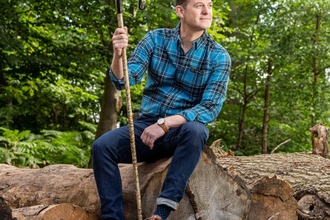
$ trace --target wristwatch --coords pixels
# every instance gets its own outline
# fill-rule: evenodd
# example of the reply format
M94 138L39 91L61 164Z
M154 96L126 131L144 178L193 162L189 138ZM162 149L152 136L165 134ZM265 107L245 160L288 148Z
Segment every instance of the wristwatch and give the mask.
M158 118L157 124L161 127L162 127L166 134L169 130L168 128L165 124L165 119L164 118L160 118L159 120Z

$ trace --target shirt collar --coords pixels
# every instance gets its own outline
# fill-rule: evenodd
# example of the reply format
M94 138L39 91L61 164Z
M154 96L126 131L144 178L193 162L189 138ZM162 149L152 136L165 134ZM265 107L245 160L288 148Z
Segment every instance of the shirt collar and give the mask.
M204 30L203 34L197 39L193 42L192 47L194 47L194 49L196 49L206 41L208 35L206 30ZM180 21L176 27L175 26L174 33L176 37L177 35L177 42L181 47L182 41L181 43L180 33L180 29L181 23Z

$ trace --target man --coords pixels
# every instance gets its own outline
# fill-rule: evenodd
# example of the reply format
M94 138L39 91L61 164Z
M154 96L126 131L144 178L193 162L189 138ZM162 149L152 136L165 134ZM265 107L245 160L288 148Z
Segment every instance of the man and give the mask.
M173 156L161 193L157 199L157 208L149 220L166 220L171 211L175 211L184 194L185 188L190 177L198 163L204 146L208 138L208 131L206 124L215 120L222 107L226 94L231 64L230 57L226 50L207 35L206 30L212 25L212 0L176 0L176 12L180 19L178 26L173 29L159 29L149 32L138 44L128 62L128 69L131 85L138 84L147 70L147 83L144 90L139 116L134 123L134 128L137 158L138 162L155 160L165 157ZM124 126L104 134L93 143L93 168L101 203L101 212L104 219L111 219L120 220L124 218L121 178L118 167L118 163L132 163L128 126ZM118 28L115 32L112 39L114 51L110 75L117 89L124 89L122 62L122 49L128 45L128 37L126 29Z

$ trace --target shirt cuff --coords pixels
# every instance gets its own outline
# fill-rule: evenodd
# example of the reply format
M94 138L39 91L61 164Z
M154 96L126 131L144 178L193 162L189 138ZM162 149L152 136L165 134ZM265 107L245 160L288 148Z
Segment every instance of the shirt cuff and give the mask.
M124 78L120 79L117 79L112 71L112 70L110 67L109 74L111 79L114 85L117 90L124 90L125 88L125 83Z

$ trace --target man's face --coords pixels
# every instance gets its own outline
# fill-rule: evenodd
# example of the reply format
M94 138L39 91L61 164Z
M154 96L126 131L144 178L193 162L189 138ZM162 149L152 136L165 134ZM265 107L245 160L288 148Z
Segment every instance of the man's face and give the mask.
M207 29L211 26L212 20L212 1L210 0L188 0L186 7L184 8L181 6L177 6L177 12L181 19L182 23L186 24L187 26L193 30L194 30L198 31Z

